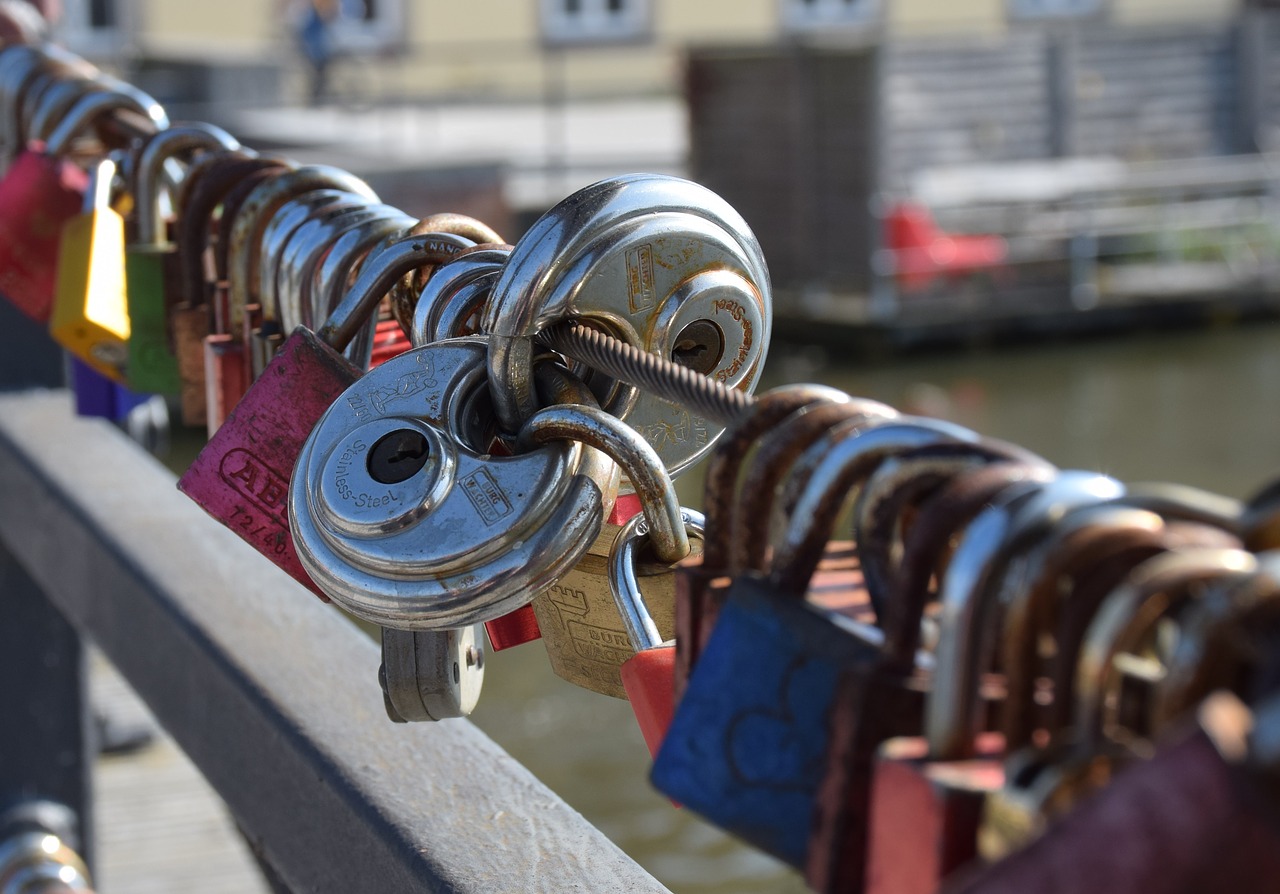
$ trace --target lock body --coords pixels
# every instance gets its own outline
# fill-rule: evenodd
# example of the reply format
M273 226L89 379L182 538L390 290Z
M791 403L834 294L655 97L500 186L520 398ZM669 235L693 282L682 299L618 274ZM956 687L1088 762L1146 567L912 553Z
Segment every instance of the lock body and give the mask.
M178 394L183 388L177 357L171 340L169 323L170 311L168 296L172 294L177 257L172 247L130 246L125 254L125 267L130 327L128 342L127 385L133 390L165 394Z
M63 227L81 211L89 179L85 172L73 164L43 153L34 145L19 155L0 181L0 293L27 316L38 323L47 323L51 316L59 260L59 242Z

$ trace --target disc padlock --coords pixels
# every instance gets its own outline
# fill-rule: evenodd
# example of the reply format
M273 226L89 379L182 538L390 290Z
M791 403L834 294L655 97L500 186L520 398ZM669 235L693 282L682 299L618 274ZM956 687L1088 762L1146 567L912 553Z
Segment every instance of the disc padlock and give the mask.
M393 244L365 265L358 280L317 334L301 327L293 333L179 481L177 485L210 513L323 598L323 591L314 586L298 560L290 534L286 500L290 480L303 443L332 402L362 374L339 353L362 327L370 324L370 317L394 281L421 263L440 263L462 247L463 239L443 236L425 236Z
M595 536L616 489L617 466L593 447L562 441L505 457L488 453L493 424L488 398L485 340L471 338L440 342L415 348L371 371L342 394L316 425L301 452L289 492L289 517L301 562L317 585L352 614L385 627L424 630L456 628L498 617L534 598L578 559ZM558 384L552 400L590 401L590 391L571 379L569 388ZM548 361L537 370L543 377L568 376Z
M537 409L530 372L536 334L548 325L571 317L601 328L632 345L680 362L729 386L751 391L761 372L771 329L770 282L760 246L742 217L719 196L694 183L665 175L633 174L599 182L572 195L541 217L515 246L488 301L481 330L490 336L490 373L497 415L504 429L513 433ZM604 408L642 432L674 476L688 468L708 451L722 429L682 408L606 379L589 379Z
M431 232L445 232L464 237L478 244L500 244L504 241L495 230L477 219L457 213L445 212L430 215L416 222L407 235ZM405 333L412 334L414 317L420 294L435 271L423 270L406 277L392 289L389 300L392 315ZM417 344L426 344L425 340Z
M182 389L175 348L170 341L169 318L177 297L177 253L161 210L161 182L165 162L178 155L211 149L236 150L240 145L230 134L210 124L192 123L169 128L152 137L141 150L134 175L137 239L126 247L125 263L130 329L128 344L127 385L136 391L176 394Z
M683 523L678 499L664 466L652 447L632 428L597 407L559 406L541 410L527 421L517 443L525 447L564 438L583 442L608 454L631 481L643 509L658 565L641 570L647 587L645 601L664 640L674 637L674 576L669 567L689 555L691 545ZM619 670L635 653L612 586L608 558L620 529L607 525L592 548L603 555L593 562L589 552L532 603L553 671L564 679L589 690L625 699L626 695Z

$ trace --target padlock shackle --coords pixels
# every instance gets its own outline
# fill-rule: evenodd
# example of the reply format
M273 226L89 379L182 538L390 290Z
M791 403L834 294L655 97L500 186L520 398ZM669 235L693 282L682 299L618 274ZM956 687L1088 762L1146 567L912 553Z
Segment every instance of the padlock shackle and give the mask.
M340 302L357 266L381 243L398 239L413 218L393 209L385 218L375 217L342 234L333 244L315 272L309 302L312 322L328 318ZM347 356L357 368L368 368L373 345L372 339L354 338L347 348Z
M204 263L205 252L211 241L211 227L214 212L228 194L251 174L281 165L281 161L275 159L231 153L213 161L185 197L183 209L179 216L176 238L179 252L184 299L194 305L202 305L205 293L206 275Z
M558 440L580 441L601 451L613 459L627 476L641 502L653 550L659 561L665 564L674 564L687 556L690 550L681 508L669 475L656 451L635 429L600 408L578 405L556 405L541 409L527 420L517 438L518 448L527 449Z
M838 426L847 431L847 426L870 427L899 417L897 410L875 401L856 398L844 403L824 403L800 408L762 437L748 466L740 488L737 508L733 515L734 528L730 565L734 572L767 570L769 538L780 484L793 472L793 463L817 441Z
M1100 564L1138 551L1134 564L1167 545L1164 521L1153 512L1102 503L1072 510L1027 551L1026 561L1018 564L1018 573L1002 575L1000 597L1005 604L997 625L998 649L1007 686L1001 715L1006 747L1010 752L1033 744L1037 708L1035 702L1037 677L1042 676L1038 656L1046 637L1057 637L1054 666L1074 665L1075 649L1069 650L1060 635L1064 615L1074 608L1091 614L1096 606L1069 598L1074 592L1074 582ZM1054 686L1054 701L1067 698L1071 685ZM1062 589L1064 579L1073 583L1072 593L1066 595Z
M895 574L893 555L904 513L922 499L959 475L974 468L999 462L1010 462L1028 466L1042 466L1049 472L1057 471L1050 463L1020 447L998 440L983 438L975 443L950 441L909 451L886 460L868 478L858 494L854 509L853 541L857 544L860 569L873 607L878 618L884 614Z
M1103 738L1107 712L1106 694L1114 689L1118 674L1113 661L1121 653L1135 650L1162 617L1201 597L1204 584L1218 585L1244 582L1258 573L1258 557L1241 549L1189 549L1160 554L1142 563L1102 602L1082 644L1076 667L1076 702L1074 719L1085 742L1097 742Z
M88 78L75 78L57 82L44 91L38 100L34 110L28 109L21 122L25 127L28 140L46 141L57 122L64 117L68 109L85 96L106 89L100 81Z
M781 542L776 542L769 578L780 592L802 598L816 569L848 495L859 486L889 457L946 440L958 442L978 442L979 436L968 429L943 421L913 417L899 417L868 428L853 421L838 425L831 433L834 443L824 438L805 451L792 469L805 469L803 474L792 476L781 506L788 515Z
M336 212L340 213L356 207L367 207L367 202L355 194L339 189L320 189L301 194L280 205L271 216L261 233L259 241L259 260L256 271L255 300L260 306L263 320L280 320L277 296L277 274L284 261L284 254L294 237L305 228L311 233L310 226Z
M1152 511L1167 520L1194 522L1211 526L1243 538L1245 506L1241 501L1187 485L1161 482L1131 484L1126 487L1126 492L1114 501L1115 505Z
M298 324L314 330L329 315L330 309L317 307L317 275L325 258L334 251L349 252L352 240L343 241L343 237L354 232L357 244L362 236L367 245L372 233L380 233L383 238L402 231L404 221L411 219L393 206L382 204L353 204L346 212L321 221L305 223L289 238L276 273L277 314L283 331L291 331Z
M141 245L158 247L168 243L165 223L160 212L160 183L163 166L167 160L179 154L200 150L233 152L240 149L240 143L229 133L215 125L199 122L177 124L160 131L147 141L139 157L134 177L134 192L138 238Z
M452 255L470 246L470 240L449 234L426 234L399 239L365 260L357 279L317 333L321 339L339 352L343 351L369 319L380 301L403 275L420 266L444 264Z
M259 282L256 273L261 258L262 236L271 218L280 207L292 199L315 190L336 189L362 196L373 202L379 201L377 195L365 181L342 169L327 165L308 165L280 173L259 183L240 204L229 233L227 254L228 262L227 278L230 291L228 321L231 331L236 333L241 325L245 306L256 301Z
M911 669L919 643L922 619L932 595L932 580L941 580L951 553L950 546L973 519L996 502L1004 502L1051 479L1057 473L1053 467L1004 462L981 466L959 474L926 503L923 511L905 538L901 563L882 617L878 613L877 620L884 631L886 662L904 672Z
M168 128L169 121L162 106L151 97L137 88L113 78L103 78L108 87L106 92L91 94L79 100L53 130L46 142L45 152L57 156L65 155L70 148L72 142L88 126L100 116L118 110L133 111L146 118L158 129Z
M1009 561L1074 508L1099 503L1123 494L1123 486L1111 477L1095 473L1067 470L1047 482L980 513L967 528L942 579L939 591L940 627L934 687L926 703L924 731L931 757L942 760L963 759L971 754L979 722L975 706L982 663L991 651L994 587Z
M739 472L748 454L762 435L772 430L795 412L806 406L822 403L848 404L852 399L849 395L837 389L819 385L805 384L778 387L758 396L749 414L727 430L708 458L705 479L703 507L709 536L704 541L702 567L712 574L730 574L737 570L731 567L733 522L737 501Z
M510 250L492 247L467 251L433 271L420 292L413 299L414 306L410 334L414 344L424 344L436 340L440 318L452 296L465 286L481 278L493 278L510 256Z
M625 523L616 536L609 557L609 579L622 620L632 647L638 653L661 646L664 640L647 606L636 574L637 556L651 538L644 514L638 514ZM690 535L703 538L706 531L706 518L696 510L680 507L681 528L687 540Z

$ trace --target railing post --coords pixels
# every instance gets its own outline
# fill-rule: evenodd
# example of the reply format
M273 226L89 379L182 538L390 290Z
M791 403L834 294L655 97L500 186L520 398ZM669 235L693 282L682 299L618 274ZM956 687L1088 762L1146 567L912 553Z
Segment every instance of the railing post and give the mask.
M92 750L85 655L79 634L46 597L8 548L0 544L0 813L34 800L52 801L70 808L78 818L76 848L92 871L94 864L92 816Z

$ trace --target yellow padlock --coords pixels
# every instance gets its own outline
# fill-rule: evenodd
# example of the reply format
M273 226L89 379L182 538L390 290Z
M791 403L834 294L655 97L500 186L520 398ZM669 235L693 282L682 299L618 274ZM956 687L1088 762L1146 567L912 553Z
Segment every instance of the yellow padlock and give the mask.
M111 201L117 162L108 156L94 165L82 213L67 222L62 231L59 251L54 306L50 322L50 333L57 342L102 374L116 381L124 382L130 326L127 304L125 270L125 221Z

